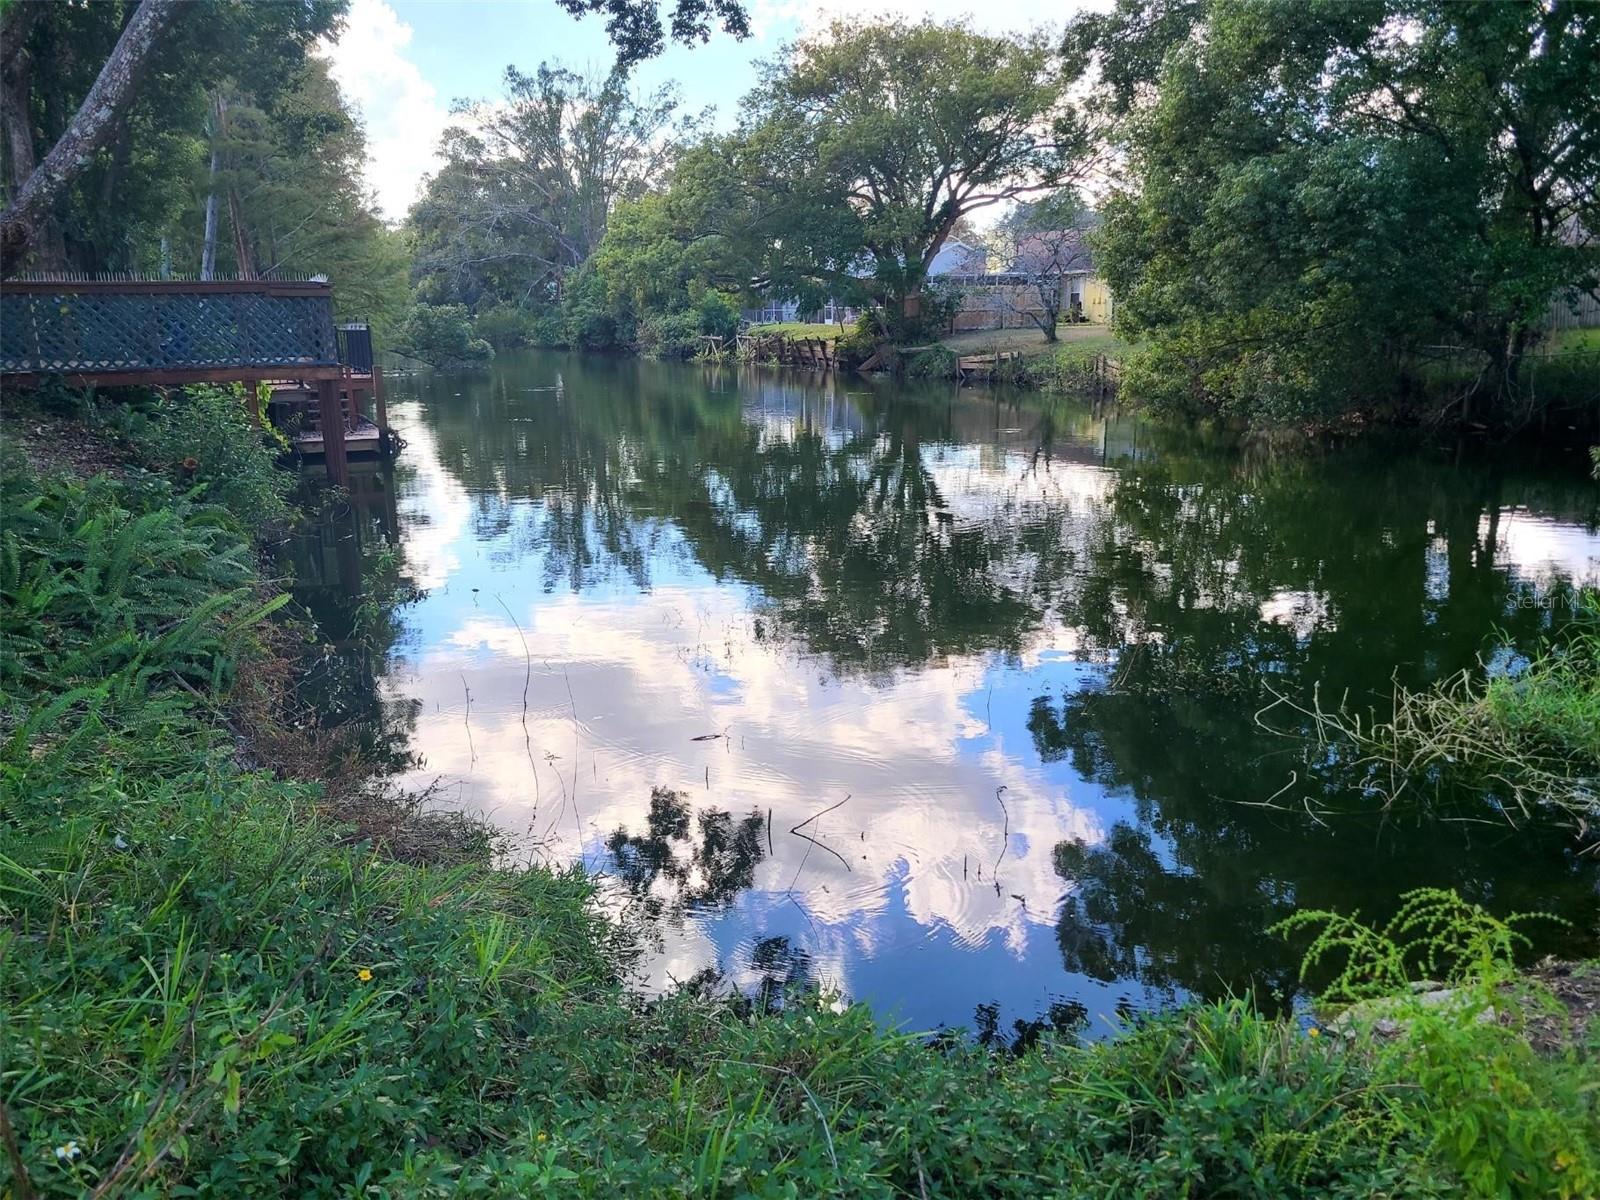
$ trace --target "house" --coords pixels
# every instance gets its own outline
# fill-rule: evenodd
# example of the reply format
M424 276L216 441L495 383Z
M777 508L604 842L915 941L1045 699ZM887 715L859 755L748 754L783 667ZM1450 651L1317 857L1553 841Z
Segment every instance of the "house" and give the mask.
M928 276L980 275L988 271L988 251L980 246L975 246L958 239L950 239L945 241L930 263L928 270Z
M1080 228L1031 232L1020 238L1008 270L997 272L951 273L946 280L963 291L963 305L951 324L954 332L1029 326L1034 323L1033 313L1042 313L1038 290L1040 279L1056 281L1061 289L1059 311L1064 319L1075 312L1091 323L1109 324L1115 308L1106 282L1095 274L1091 251Z

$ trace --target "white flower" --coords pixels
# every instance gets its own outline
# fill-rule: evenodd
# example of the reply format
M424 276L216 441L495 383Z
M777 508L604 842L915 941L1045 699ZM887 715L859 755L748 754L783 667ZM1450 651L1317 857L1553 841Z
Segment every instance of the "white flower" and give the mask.
M77 1143L72 1139L54 1148L55 1157L61 1161L66 1162L80 1157L81 1151Z

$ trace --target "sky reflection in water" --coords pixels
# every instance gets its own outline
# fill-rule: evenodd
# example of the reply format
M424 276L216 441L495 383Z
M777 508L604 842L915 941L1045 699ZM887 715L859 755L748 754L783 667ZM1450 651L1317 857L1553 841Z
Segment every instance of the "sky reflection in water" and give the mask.
M439 782L443 802L488 815L534 853L608 873L608 902L648 923L647 988L718 970L739 985L814 979L915 1028L1085 1017L1101 1028L1119 1009L1254 987L1267 1003L1295 991L1294 954L1263 931L1297 903L1381 910L1406 886L1449 884L1504 908L1547 907L1594 928L1596 873L1559 836L1523 835L1513 847L1496 824L1409 824L1309 815L1307 806L1370 810L1349 767L1254 724L1271 693L1340 695L1381 704L1393 674L1416 683L1472 664L1497 625L1525 646L1560 617L1571 580L1600 577L1600 502L1575 469L1396 457L1374 450L1280 457L1024 399L737 370L526 355L479 376L424 374L394 380L390 407L409 442L381 506L393 509L405 571L427 594L394 614L400 634L376 685L421 761L401 782Z

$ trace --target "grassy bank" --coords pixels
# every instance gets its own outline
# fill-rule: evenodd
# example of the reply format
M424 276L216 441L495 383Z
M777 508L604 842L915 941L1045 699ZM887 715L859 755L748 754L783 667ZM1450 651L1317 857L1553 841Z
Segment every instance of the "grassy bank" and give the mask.
M1243 1001L1195 1008L1140 1024L1109 1044L1045 1035L1020 1054L878 1029L868 1012L798 997L775 1011L685 994L644 1007L620 983L630 945L590 907L591 883L576 872L505 872L458 853L401 862L318 783L259 766L273 716L272 593L256 570L249 508L211 505L158 477L91 480L28 465L6 453L0 495L0 922L0 1194L26 1195L1145 1196L1594 1195L1600 1186L1593 1044L1536 1055L1512 1019L1537 993L1508 1002L1505 928L1465 909L1449 921L1466 951L1434 959L1433 969L1458 975L1460 1003L1413 1009L1393 1000L1407 1033L1341 1035L1263 1019ZM1396 994L1427 944L1318 925L1358 949L1341 1000ZM239 449L250 434L221 415L218 435ZM1506 1019L1478 1020L1492 1003Z
M1358 748L1367 763L1377 766L1372 785L1388 805L1422 803L1441 793L1484 800L1510 823L1554 820L1572 826L1579 838L1592 843L1600 834L1600 590L1580 587L1567 598L1572 618L1532 653L1488 674L1467 670L1424 690L1396 689L1393 718L1375 723L1349 711L1314 714L1324 734Z

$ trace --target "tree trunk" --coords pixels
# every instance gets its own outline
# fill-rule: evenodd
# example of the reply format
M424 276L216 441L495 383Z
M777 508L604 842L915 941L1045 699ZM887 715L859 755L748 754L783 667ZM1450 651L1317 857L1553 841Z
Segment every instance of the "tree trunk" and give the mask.
M233 231L236 266L239 279L255 278L254 258L248 231L244 222L240 197L237 188L229 186L228 201L230 224Z
M20 186L0 217L0 260L5 274L13 273L58 202L107 141L132 102L143 73L177 5L177 0L141 0L80 108L57 143Z
M214 279L215 271L215 256L218 213L218 197L214 187L209 191L206 204L202 256L199 277L201 281L210 281ZM214 179L217 167L217 151L212 149L210 173Z
M212 281L215 276L215 261L218 221L218 203L217 178L220 162L220 150L225 102L219 93L213 98L211 128L211 148L208 178L208 192L205 210L205 218L200 275L200 281Z
M33 136L31 55L26 45L38 17L44 10L40 4L14 3L4 11L6 19L0 29L0 42L4 48L4 59L0 66L0 119L3 123L10 168L6 197L14 197L34 172L37 163ZM47 270L65 270L65 249L59 225L53 219L43 222L34 248L37 266Z

